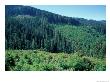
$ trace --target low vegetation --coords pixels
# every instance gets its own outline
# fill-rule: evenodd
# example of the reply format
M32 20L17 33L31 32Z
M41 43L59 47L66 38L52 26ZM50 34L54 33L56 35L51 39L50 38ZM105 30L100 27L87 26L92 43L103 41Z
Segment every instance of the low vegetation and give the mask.
M83 56L79 53L78 52L73 54L61 53L53 53L37 50L7 50L6 53L6 57L5 61L6 63L5 70L10 71L60 71L64 70L75 71L103 71L107 68L106 67L105 59L101 59L92 57Z

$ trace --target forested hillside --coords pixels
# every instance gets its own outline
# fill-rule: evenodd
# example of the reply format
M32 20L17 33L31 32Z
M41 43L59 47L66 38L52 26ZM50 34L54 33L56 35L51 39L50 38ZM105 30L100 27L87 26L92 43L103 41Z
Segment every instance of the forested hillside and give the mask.
M30 6L6 5L5 8L5 46L6 50L35 50L39 49L42 51L46 51L52 53L64 53L72 55L70 54L74 53L80 53L81 56L95 57L98 58L105 58L106 56L106 22L105 20L99 21L93 20L89 20L82 18L76 18L63 16L46 11L31 7Z

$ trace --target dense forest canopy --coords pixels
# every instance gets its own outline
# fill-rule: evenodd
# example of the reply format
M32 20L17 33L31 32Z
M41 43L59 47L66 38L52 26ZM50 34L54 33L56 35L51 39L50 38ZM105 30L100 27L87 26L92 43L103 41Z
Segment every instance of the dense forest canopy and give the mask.
M31 49L35 50L36 49L40 49L51 52L55 53L62 52L69 53L73 53L77 52L82 54L83 55L99 57L105 57L106 51L106 22L105 20L99 21L93 20L89 20L82 18L76 18L63 16L46 11L31 7L30 6L6 5L5 8L5 18L6 16L5 25L5 33L6 31L5 38L5 43L6 49L27 50Z

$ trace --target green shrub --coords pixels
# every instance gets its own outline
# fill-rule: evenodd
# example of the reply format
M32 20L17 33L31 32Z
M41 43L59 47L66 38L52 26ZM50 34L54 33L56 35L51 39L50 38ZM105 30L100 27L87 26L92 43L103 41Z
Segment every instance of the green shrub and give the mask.
M8 55L7 57L6 55L5 62L5 70L8 71L12 69L13 69L13 68L15 65L15 61L13 57Z
M64 69L62 70L66 70L70 68L69 64L64 62L63 62L59 65Z
M97 64L94 66L94 70L99 71L106 71L106 66L107 65Z
M43 67L44 70L47 71L55 71L56 69L54 65L55 64L45 64Z
M86 58L81 58L83 59L78 60L74 67L75 69L75 71L88 71L93 70L91 69L95 66L94 65L90 60Z

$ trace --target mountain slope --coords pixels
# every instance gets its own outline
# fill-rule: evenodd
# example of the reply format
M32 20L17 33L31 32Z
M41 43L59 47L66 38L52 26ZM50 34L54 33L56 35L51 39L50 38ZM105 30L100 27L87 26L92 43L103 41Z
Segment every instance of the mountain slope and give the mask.
M45 17L48 21L48 22L57 24L60 23L68 24L66 23L74 25L79 25L80 23L76 20L74 18L63 16L56 14L46 11L35 8L28 6L15 5L11 5L10 7L10 5L6 5L5 8L5 12L6 16L11 16L26 15L34 16Z
M101 57L105 57L106 52L106 21L101 21L89 20L81 18L75 18L63 16L46 11L42 10L27 6L15 5L6 5L5 8L6 8L5 10L6 22L5 20L6 30L5 28L6 34L5 33L6 39L6 49L41 49L47 51L56 53L61 52L69 53L73 53L77 52L82 53L82 55L92 56Z
M106 26L105 22L107 22L105 20L99 21L93 20L89 20L82 18L75 18L63 16L56 14L46 11L35 8L29 6L15 5L7 5L5 6L5 10L6 18L8 16L12 16L25 15L36 16L41 18L45 18L49 23L54 24L63 24L78 25L76 26L82 25L88 27L86 26L93 28L98 32L102 33L100 34L105 34L106 32L106 28L105 30Z

